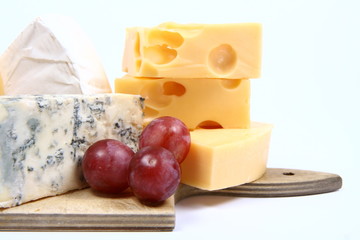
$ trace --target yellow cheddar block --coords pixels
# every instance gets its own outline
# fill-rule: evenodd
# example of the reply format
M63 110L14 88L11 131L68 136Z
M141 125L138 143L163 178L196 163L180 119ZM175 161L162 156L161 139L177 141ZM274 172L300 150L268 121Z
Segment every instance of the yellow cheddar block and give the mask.
M123 70L133 76L144 77L164 77L187 78L227 78L231 79L252 78L256 78L260 77L261 65L261 53L262 31L261 25L257 23L210 24L186 24L164 23L152 28L136 27L127 29L127 33L123 61Z
M189 129L194 129L198 127L207 128L219 127L228 128L249 128L250 124L250 80L246 79L241 80L237 79L209 79L201 78L197 79L177 78L162 78L158 79L148 78L138 78L127 75L115 80L115 92L120 93L139 94L145 98L145 123L161 116L173 116L183 121Z
M226 188L239 185L253 181L259 178L264 174L266 170L272 125L263 123L257 123L253 122L250 129L199 129L191 132L191 138L192 144L188 155L181 165L182 171L182 175L181 182L201 189L210 190L214 190Z

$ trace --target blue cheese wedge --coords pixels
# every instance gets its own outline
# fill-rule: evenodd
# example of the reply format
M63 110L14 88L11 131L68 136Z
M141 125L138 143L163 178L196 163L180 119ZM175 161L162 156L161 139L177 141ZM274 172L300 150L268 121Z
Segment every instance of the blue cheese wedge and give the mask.
M0 68L4 86L4 93L7 95L30 94L84 94L111 93L111 87L108 80L99 57L92 42L80 26L70 17L55 15L45 15L37 18L25 28L8 48L0 57Z
M71 190L80 189L87 186L81 170L81 164L84 153L91 144L98 140L107 138L118 139L137 152L138 147L138 139L142 131L143 117L143 98L137 95L119 94L97 94L93 95L40 95L0 96L0 208L9 207L18 205L32 200L64 193Z

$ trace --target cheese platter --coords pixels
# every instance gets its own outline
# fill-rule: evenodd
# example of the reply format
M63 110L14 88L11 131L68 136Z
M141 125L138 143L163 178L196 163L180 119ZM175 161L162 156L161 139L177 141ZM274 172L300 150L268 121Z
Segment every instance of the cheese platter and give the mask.
M259 198L303 196L331 192L342 188L342 178L336 174L292 169L267 168L272 124L255 122L250 117L250 80L260 77L261 61L262 25L257 23L211 24L180 24L168 22L151 28L128 28L122 65L125 76L115 79L114 92L91 42L72 19L62 16L38 17L26 28L0 57L0 100L0 135L4 141L0 145L0 231L172 231L175 227L175 204L183 199L197 195Z
M57 196L45 198L14 207L0 210L0 231L7 231L172 231L175 227L175 204L180 201L189 197L201 195L212 196L245 197L267 198L271 197L291 197L327 193L339 190L342 186L342 178L336 174L304 170L273 168L268 168L263 177L253 182L220 190L208 191L195 188L184 184L180 184L175 194L160 205L154 206L145 205L139 202L129 190L117 195L109 195L97 193L89 188L73 191Z

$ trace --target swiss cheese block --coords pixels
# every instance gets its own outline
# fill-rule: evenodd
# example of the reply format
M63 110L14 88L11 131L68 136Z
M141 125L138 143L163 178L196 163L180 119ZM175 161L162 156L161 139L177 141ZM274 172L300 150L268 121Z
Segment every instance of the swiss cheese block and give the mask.
M127 75L123 77L115 80L115 92L122 93L139 94L145 98L145 122L148 122L155 118L162 116L173 116L183 121L189 129L194 129L198 127L210 127L221 126L224 128L248 128L250 125L250 80L246 79L209 79L201 78L197 79L175 78L163 78L159 79L147 78L138 78Z
M182 163L182 175L181 182L201 189L210 190L214 190L226 188L250 182L259 178L264 174L266 170L272 125L263 123L253 123L249 129L199 129L191 132L191 145L189 153L187 157Z
M34 95L9 97L5 96L0 97L0 203L0 207L10 207L44 197L60 194L68 191L85 187L86 183L82 175L81 166L83 154L90 145L96 141L107 138L118 139L127 145L135 151L138 149L138 138L141 133L143 124L143 99L139 96L124 94L98 94L96 95Z
M210 24L186 24L164 23L158 26L150 28L140 27L128 28L127 32L125 49L123 59L123 71L128 72L130 75L142 77L165 77L188 78L229 78L233 79L250 78L259 78L261 69L261 40L262 32L261 25L257 23Z
M36 18L30 25L29 24L0 57L0 65L1 73L4 84L4 91L6 95L27 94L84 94L111 93L112 91L99 57L91 41L81 28L72 18L63 16L53 15L49 15Z

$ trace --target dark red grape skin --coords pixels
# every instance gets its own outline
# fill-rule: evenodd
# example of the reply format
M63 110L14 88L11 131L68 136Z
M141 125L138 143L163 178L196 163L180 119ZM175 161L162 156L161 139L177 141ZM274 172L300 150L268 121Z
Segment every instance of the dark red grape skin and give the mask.
M134 156L131 161L129 169L129 184L135 196L141 201L145 203L160 203L164 201L174 194L180 182L181 171L179 163L176 160L173 154L165 148L153 146L147 146L140 149Z
M106 139L95 142L88 148L84 155L82 163L82 168L85 179L92 189L105 193L110 193L112 194L121 192L128 188L128 183L129 165L134 153L128 146L117 140L111 139Z
M142 148L146 146L160 146L165 148L172 152L179 163L182 163L186 157L189 151L191 141L190 137L190 133L188 129L184 123L180 120L176 118L168 116L163 116L165 117L160 117L153 120L145 127L140 137L139 142L139 147Z

